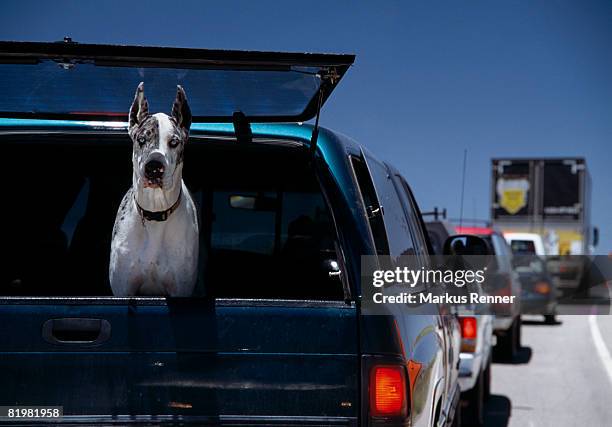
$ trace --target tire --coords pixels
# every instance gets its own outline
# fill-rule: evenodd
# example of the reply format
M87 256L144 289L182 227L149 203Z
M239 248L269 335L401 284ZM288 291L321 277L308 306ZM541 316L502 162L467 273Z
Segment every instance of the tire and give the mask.
M491 356L489 356L489 361L488 359L487 365L482 375L483 375L483 396L485 401L489 400L489 399L491 395L491 371L492 367L491 366L492 362L491 360Z
M511 326L504 335L499 335L497 338L497 343L495 347L495 351L500 357L504 359L511 360L517 355L520 342L520 319L515 319Z
M484 425L484 373L481 373L478 377L476 383L472 389L465 393L464 397L468 404L462 408L462 425L469 426L480 427Z

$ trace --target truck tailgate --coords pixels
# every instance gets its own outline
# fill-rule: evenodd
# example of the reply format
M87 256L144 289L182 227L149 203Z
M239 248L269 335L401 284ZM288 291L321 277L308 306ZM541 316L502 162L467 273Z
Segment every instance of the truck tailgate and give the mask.
M112 423L177 421L204 424L356 424L359 407L359 366L356 309L340 302L216 300L176 301L161 299L152 303L119 303L109 298L106 305L94 300L79 302L78 298L69 302L50 299L5 301L0 307L0 366L4 379L0 394L3 405L41 405L64 406L64 422ZM99 331L80 330L70 319L92 319L94 325L105 325L111 331L103 342L95 342Z

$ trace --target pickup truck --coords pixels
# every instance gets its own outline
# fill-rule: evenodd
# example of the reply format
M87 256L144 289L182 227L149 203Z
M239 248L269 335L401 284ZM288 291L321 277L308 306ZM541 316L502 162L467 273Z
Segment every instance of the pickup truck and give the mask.
M495 227L464 226L456 228L457 233L463 233L478 236L486 241L492 252L492 263L488 268L487 276L488 280L487 287L490 293L497 295L512 296L518 297L514 303L506 304L497 304L493 309L495 315L493 331L496 337L495 353L503 359L512 360L516 357L521 347L521 319L522 307L521 303L522 287L519 275L514 266L512 251L501 232Z
M279 53L79 44L68 40L62 43L0 42L0 133L5 161L5 206L2 215L6 251L0 281L0 369L3 373L0 403L11 407L62 406L62 417L52 421L74 425L114 425L118 424L443 426L459 422L458 358L461 335L456 317L441 309L438 315L362 315L361 310L360 257L415 252L426 261L431 248L414 198L404 177L351 139L318 126L321 107L354 61L353 55ZM167 108L179 83L189 96L193 119L189 142L185 148L183 177L198 208L200 255L198 282L192 298L153 296L114 297L109 286L108 271L112 227L119 204L131 181L131 143L127 133L127 112L135 87L144 80L152 112Z
M489 306L477 307L468 307L468 315L459 316L461 326L462 338L460 361L459 383L461 390L462 422L472 426L480 426L484 424L484 405L490 397L492 360L493 332L494 315L490 314ZM425 225L433 246L436 253L443 254L443 244L451 236L457 234L456 227L446 220L435 217L433 220L427 221Z

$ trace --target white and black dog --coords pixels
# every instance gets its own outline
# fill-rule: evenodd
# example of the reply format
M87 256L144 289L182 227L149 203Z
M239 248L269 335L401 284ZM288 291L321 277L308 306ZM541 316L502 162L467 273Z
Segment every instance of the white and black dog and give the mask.
M152 295L191 296L196 282L198 266L198 225L196 207L182 179L184 146L187 142L192 118L184 90L179 85L171 116L161 113L150 115L144 92L144 86L141 82L137 89L129 114L129 134L133 142L133 183L121 202L113 229L109 270L110 285L114 296Z

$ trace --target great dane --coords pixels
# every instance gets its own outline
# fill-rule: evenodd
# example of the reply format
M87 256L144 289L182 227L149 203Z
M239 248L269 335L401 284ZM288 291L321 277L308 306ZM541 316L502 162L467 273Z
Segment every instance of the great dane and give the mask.
M184 146L187 142L192 118L184 90L179 85L170 117L163 113L149 114L147 100L144 94L144 83L139 84L129 114L129 135L133 142L132 162L133 166L132 185L123 198L118 211L113 229L109 270L109 278L113 294L117 296L150 295L191 296L196 282L198 266L198 225L196 207L182 178Z

